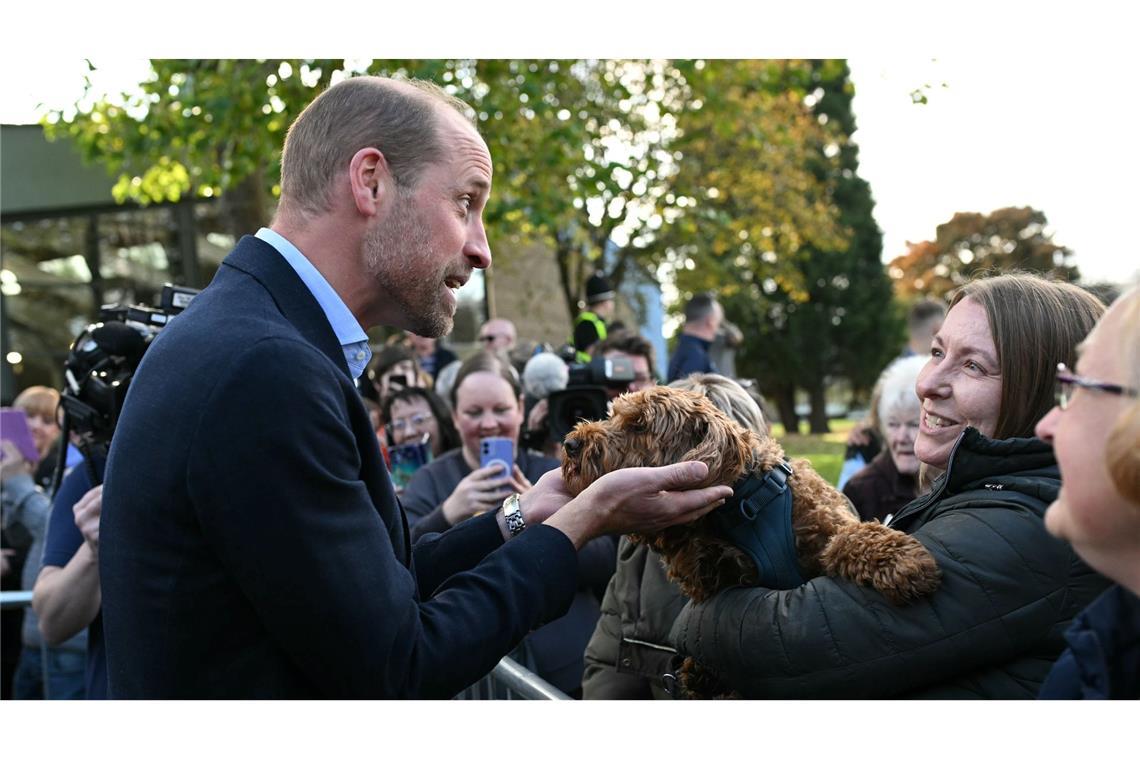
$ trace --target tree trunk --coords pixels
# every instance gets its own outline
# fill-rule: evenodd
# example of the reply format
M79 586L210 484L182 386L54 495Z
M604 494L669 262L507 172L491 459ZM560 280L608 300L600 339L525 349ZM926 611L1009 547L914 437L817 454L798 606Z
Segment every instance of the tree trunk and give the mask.
M830 432L826 408L826 402L824 385L822 377L813 380L812 384L809 390L811 408L809 420L811 434L824 434Z
M794 386L780 386L774 389L771 398L776 405L780 421L783 425L786 433L795 434L799 432L799 418L795 410L795 391Z
M259 167L222 195L223 213L228 231L236 238L249 234L253 234L261 227L267 225L270 221L267 215L263 168Z

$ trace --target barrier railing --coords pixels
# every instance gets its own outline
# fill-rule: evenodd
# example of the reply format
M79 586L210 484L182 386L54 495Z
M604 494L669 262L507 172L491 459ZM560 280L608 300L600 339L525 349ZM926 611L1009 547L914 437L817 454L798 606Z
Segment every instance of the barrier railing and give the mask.
M455 699L468 700L509 699L542 700L571 700L569 696L508 656L503 658L489 674L456 696Z
M31 605L32 595L32 591L5 591L0 593L0 609L10 609L19 608Z
M528 669L509 657L504 657L488 675L459 694L455 699L515 699L538 700L567 700L571 698ZM30 606L32 598L32 591L0 591L0 609L10 609Z

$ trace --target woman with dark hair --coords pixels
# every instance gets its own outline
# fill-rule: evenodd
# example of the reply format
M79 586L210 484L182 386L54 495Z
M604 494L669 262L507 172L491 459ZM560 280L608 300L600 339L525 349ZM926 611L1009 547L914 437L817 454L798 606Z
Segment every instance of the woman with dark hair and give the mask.
M362 396L374 399L381 407L394 392L407 387L432 388L432 378L420 368L414 354L407 348L401 345L395 344L385 346L377 352L366 374L368 379L367 384L360 382Z
M387 431L392 445L400 445L421 440L427 434L433 458L437 457L460 446L459 436L445 402L434 392L426 388L410 387L394 392L386 401L382 409L382 421Z
M679 650L715 670L745 697L810 698L902 697L951 698L1032 698L1063 648L1062 630L1107 585L1104 580L1046 532L1042 516L1059 491L1060 479L1052 447L1033 436L1034 424L1051 408L1057 362L1073 363L1078 345L1104 310L1103 303L1078 287L1026 275L1006 275L971 282L957 292L916 385L923 407L914 452L920 461L943 472L929 492L900 510L889 524L916 537L936 557L942 582L933 595L897 608L872 589L839 579L820 576L794 589L730 588L705 603L685 607L672 631Z

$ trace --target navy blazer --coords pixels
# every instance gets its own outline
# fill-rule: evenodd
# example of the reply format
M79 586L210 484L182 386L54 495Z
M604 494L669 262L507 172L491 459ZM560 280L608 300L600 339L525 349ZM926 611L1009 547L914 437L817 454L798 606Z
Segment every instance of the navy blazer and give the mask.
M492 513L411 546L407 524L381 458L369 417L353 384L340 346L321 308L284 258L268 244L247 235L223 263L212 284L155 339L134 376L111 448L102 506L100 562L104 627L112 698L450 697L485 674L534 627L565 613L576 590L576 551L563 533L539 524L504 545Z

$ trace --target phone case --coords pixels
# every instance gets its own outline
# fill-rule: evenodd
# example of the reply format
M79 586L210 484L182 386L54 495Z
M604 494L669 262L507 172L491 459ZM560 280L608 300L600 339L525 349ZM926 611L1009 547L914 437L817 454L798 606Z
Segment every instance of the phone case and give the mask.
M34 463L39 461L40 457L28 427L25 413L22 409L10 408L1 408L0 413L0 438L13 441L25 459L30 462Z
M480 454L480 462L482 467L498 464L502 466L503 470L502 475L508 476L513 468L514 458L514 442L511 438L493 437L481 439Z

